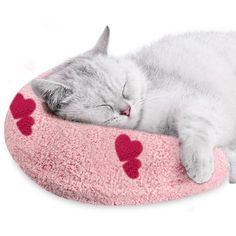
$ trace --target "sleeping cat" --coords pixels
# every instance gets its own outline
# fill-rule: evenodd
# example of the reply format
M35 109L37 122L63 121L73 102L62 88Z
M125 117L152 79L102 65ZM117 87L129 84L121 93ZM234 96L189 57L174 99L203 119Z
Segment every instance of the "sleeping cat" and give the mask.
M35 93L48 107L54 114L68 120L133 129L175 136L179 138L181 145L181 159L189 177L197 183L204 183L210 179L214 170L213 155L213 148L217 146L223 149L230 162L230 182L236 182L236 33L192 33L176 36L168 36L159 41L132 54L119 58L106 55L109 39L109 30L107 26L94 48L81 55L71 59L56 67L46 79L37 79L32 81L32 88Z

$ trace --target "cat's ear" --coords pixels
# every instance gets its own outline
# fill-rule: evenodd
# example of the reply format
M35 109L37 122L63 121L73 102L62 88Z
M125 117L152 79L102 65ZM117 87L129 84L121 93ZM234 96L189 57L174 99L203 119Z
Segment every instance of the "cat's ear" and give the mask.
M87 52L87 53L92 54L94 55L99 54L107 55L108 48L110 35L110 30L108 26L106 26L103 32L97 42L93 49Z
M31 85L32 89L37 96L44 102L45 102L52 111L58 110L62 101L64 102L72 93L72 89L65 85L57 82L45 79L36 79L32 80Z

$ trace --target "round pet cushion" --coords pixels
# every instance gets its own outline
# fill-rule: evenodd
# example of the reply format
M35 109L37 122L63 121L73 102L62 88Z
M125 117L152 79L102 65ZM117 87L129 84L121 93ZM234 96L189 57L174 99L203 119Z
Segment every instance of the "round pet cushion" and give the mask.
M188 178L179 158L179 143L176 138L132 130L98 126L67 121L46 112L38 98L34 95L28 83L15 97L10 106L5 123L5 138L8 149L15 160L27 175L44 188L58 195L66 198L94 204L119 205L134 205L152 203L176 199L199 193L217 186L224 182L227 176L227 162L221 150L216 149L214 154L215 160L215 171L213 177L207 184L197 184Z

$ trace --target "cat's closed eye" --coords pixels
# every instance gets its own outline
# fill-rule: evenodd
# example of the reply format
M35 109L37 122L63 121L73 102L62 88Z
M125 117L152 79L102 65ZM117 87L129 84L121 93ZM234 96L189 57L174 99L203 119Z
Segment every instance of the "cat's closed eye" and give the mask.
M106 107L110 109L112 111L113 111L113 107L111 105L107 104L102 104L95 106L98 107Z

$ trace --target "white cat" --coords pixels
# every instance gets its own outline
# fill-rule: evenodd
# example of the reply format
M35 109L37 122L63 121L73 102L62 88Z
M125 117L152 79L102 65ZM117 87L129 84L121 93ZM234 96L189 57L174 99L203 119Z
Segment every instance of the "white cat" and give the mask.
M34 91L47 105L52 112L65 119L96 124L136 129L151 132L175 136L179 138L181 145L181 160L186 169L188 176L198 183L204 183L210 179L214 170L213 155L213 148L217 146L222 148L229 159L230 165L230 182L236 182L236 33L192 33L176 36L168 36L157 42L135 53L119 58L108 56L107 51L109 36L109 30L107 26L95 47L91 50L77 57L71 59L54 69L46 79L37 79L32 81L32 87Z

